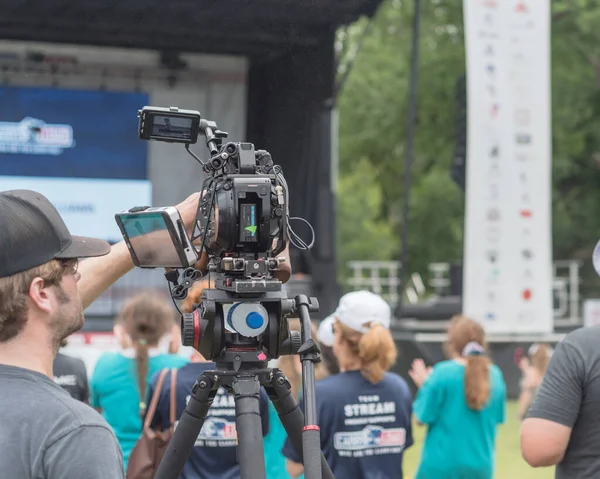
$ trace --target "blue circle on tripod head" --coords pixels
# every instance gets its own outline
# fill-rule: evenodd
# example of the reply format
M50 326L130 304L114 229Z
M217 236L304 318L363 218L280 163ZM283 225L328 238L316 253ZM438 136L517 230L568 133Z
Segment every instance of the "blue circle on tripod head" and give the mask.
M246 322L247 326L253 329L259 329L264 323L264 319L260 313L256 312L251 312L247 315L246 320Z

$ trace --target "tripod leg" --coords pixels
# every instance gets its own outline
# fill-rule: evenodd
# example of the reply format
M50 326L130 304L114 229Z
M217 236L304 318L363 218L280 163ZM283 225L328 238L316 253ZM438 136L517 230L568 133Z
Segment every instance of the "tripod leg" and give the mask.
M314 458L320 455L321 471L321 475L323 479L335 479L333 474L323 454L320 449L320 441L315 443L311 442L308 444L315 444L316 449L307 451L307 455L303 453L303 439L302 434L304 427L304 415L291 393L290 385L285 376L280 370L274 370L274 375L270 384L264 384L265 389L268 393L269 397L275 408L292 444L301 458L310 457Z
M214 387L215 383L210 376L203 374L199 378L191 390L191 397L180 419L157 471L154 479L175 479L179 477L190 454L191 453L218 388Z
M236 426L238 438L238 456L241 472L241 479L264 479L266 475L264 460L264 452L262 424L260 413L260 382L256 376L243 376L235 379L232 385L234 395L236 414Z

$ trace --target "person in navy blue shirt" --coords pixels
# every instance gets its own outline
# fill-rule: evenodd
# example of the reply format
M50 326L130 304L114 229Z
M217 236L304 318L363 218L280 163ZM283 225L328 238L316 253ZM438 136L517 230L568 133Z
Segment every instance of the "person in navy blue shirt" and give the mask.
M396 359L397 350L389 329L392 314L389 305L379 296L367 291L356 291L343 296L334 315L333 328L334 333L333 350L339 364L341 372L316 383L316 393L318 424L320 428L321 449L336 478L347 479L376 479L403 478L402 463L403 453L413 442L411 426L412 398L407 382L396 374L387 372ZM288 438L281 452L287 457L287 470L292 477L297 477L303 473L302 459L295 450Z
M234 397L221 387L217 392L191 454L184 467L180 479L239 479L241 474L236 452L237 442L237 435L235 421L235 408ZM190 390L200 375L205 371L215 369L215 364L211 362L206 362L200 354L194 351L191 358L192 362L180 368L177 373L176 384L176 397L177 403L176 418L180 418L190 398ZM156 411L151 427L166 429L170 427L169 415L170 409L170 372L166 375ZM269 429L268 408L268 397L265 391L261 387L260 410L262 421L263 436L267 434ZM151 387L148 394L148 405L157 384L159 372L153 378Z

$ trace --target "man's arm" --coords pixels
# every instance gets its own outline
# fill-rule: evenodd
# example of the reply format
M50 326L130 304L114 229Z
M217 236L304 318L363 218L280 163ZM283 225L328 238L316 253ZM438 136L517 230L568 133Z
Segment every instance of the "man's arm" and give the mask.
M558 344L549 364L541 386L531 406L521 429L521 449L524 459L533 467L542 467L556 465L563 459L570 437L572 428L578 416L583 394L585 367L582 356L576 346L570 343L568 339Z
M124 475L122 454L114 434L106 426L98 425L88 425L79 427L50 445L43 455L43 476L47 479L122 479Z
M83 309L85 309L106 290L120 278L133 268L133 263L128 249L124 241L122 241L112 246L111 250L108 255L88 259L81 261L78 270L81 276L78 282L78 287Z

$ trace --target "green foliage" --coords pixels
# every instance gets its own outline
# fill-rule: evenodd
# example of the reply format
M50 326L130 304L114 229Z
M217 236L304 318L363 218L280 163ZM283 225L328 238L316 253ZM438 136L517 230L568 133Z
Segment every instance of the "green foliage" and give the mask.
M392 226L379 217L383 199L381 189L378 184L378 173L367 159L363 158L355 162L353 171L343 176L338 186L337 225L338 271L340 282L348 277L347 262L353 260L386 260L394 256L398 252L399 242L395 236Z
M461 2L437 1L423 6L423 13L418 95L417 132L415 137L409 237L409 272L417 271L425 275L428 262L460 259L462 246L462 212L463 194L448 176L454 147L456 110L455 82L464 72L464 47L462 35L462 10L456 7ZM377 259L399 259L399 252L407 118L408 87L412 30L412 1L389 1L383 4L370 27L339 99L340 123L340 172L341 182L348 175L353 175L358 159L369 162L378 174L371 188L380 188L384 200L372 218L373 226L382 222L392 231L393 242L396 247L378 251ZM363 19L347 31L340 33L339 43L359 42L367 21ZM340 218L338 222L340 262L347 258L358 259L347 252L348 244ZM340 209L347 200L340 189L338 202ZM360 187L361 195L367 196L371 193L366 184ZM373 247L371 256L362 259L376 259ZM342 58L342 68L346 59Z
M381 6L363 38L362 32L368 22L365 18L337 34L341 73L355 60L338 101L340 117L340 187L338 197L338 251L341 264L350 259L399 259L407 117L407 110L412 24L412 0L386 0ZM600 233L600 31L600 3L593 0L557 0L552 3L552 44L553 186L553 233L554 255L556 259L582 258L587 260ZM457 79L465 73L465 59L462 2L454 0L431 0L422 4L417 120L412 177L408 272L426 273L427 264L436 261L455 261L462 258L463 194L450 178L449 171L454 152L457 114L455 87ZM354 230L345 223L355 208L371 216L362 216L361 230L378 233L365 241L376 247L361 246Z

